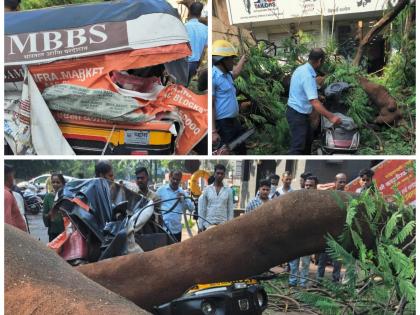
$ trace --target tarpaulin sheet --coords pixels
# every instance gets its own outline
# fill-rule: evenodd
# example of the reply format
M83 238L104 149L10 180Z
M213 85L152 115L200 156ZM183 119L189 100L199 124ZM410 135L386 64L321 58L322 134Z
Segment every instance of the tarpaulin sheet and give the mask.
M141 16L156 13L162 13L178 17L178 12L165 0L120 0L118 1L80 4L61 6L56 6L44 9L15 12L7 12L5 15L5 34L13 34L34 32L70 28L107 22L118 22L135 19Z
M179 121L182 125L177 140L175 154L188 154L191 150L207 133L207 95L197 95L181 85L171 85L164 87L156 94L155 99L141 99L142 93L133 91L126 93L132 97L117 94L127 94L110 79L110 71L117 69L141 68L146 60L137 57L147 52L136 51L84 58L79 60L63 61L45 65L31 66L30 71L37 86L44 94L50 109L71 114L94 117L109 120L113 123L130 124L128 123L149 121L168 113L172 113L173 121ZM177 45L170 48L153 48L148 51L172 51L171 55L184 52L189 47ZM66 154L59 148L53 146L52 153L36 152L40 154ZM120 112L114 113L117 108L130 114L122 117ZM168 58L168 54L161 54L162 59ZM152 58L155 62L159 63L164 60ZM99 94L102 98L101 103L97 104ZM81 94L85 96L92 95L92 97L83 98ZM24 154L22 149L18 154ZM68 101L63 101L66 97ZM108 102L103 98L108 98ZM74 101L79 98L78 102Z
M5 136L12 150L16 154L32 154L55 155L61 154L68 155L74 155L74 152L62 134L53 116L42 97L30 73L28 73L27 77L22 85L22 90L20 100L12 98L19 96L14 92L9 95L10 99L5 101L5 118L4 122L5 130Z

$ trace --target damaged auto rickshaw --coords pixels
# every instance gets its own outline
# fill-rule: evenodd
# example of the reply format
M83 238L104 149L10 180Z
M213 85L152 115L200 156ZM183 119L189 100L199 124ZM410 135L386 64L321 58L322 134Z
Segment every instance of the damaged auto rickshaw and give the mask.
M164 0L123 0L117 1L64 6L28 11L5 13L5 138L14 154L46 154L50 155L99 154L149 155L156 154L187 154L207 135L207 95L197 95L185 87L188 75L187 58L191 53L186 30L175 9Z
M162 214L156 211L156 207L160 202L173 201L173 206L167 211L173 211L181 199L151 201L121 185L99 178L78 180L67 183L63 189L58 193L53 208L55 212L60 211L63 215L65 223L65 231L47 245L72 265L84 264L117 256L129 254L138 254L176 243L175 237L166 228L161 219ZM179 298L154 308L154 314L164 315L227 314L261 314L267 306L267 296L263 288L255 278L245 280L205 284L198 284L188 290Z

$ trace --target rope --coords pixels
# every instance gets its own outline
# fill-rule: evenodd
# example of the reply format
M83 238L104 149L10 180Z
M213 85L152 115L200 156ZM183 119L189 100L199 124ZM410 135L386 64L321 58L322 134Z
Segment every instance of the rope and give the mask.
M108 146L112 136L115 130L115 126L117 125L114 124L112 129L108 137L105 147L103 149L101 154L102 156L105 155L106 150Z

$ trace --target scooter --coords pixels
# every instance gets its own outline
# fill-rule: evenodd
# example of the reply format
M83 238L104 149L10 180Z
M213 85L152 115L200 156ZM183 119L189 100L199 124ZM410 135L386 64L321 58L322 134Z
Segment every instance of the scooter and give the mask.
M28 186L23 193L23 197L25 204L25 212L30 213L28 214L36 215L42 210L43 206L43 200L42 198L38 196L37 191L38 190L36 186L30 184Z
M324 116L321 117L321 147L317 150L319 155L328 154L326 155L337 154L355 154L359 148L360 138L360 133L353 119L347 115L347 108L343 101L343 94L352 87L347 82L338 82L329 85L325 90L325 95L326 99L325 106L329 111L340 117L342 121L340 125L335 126Z

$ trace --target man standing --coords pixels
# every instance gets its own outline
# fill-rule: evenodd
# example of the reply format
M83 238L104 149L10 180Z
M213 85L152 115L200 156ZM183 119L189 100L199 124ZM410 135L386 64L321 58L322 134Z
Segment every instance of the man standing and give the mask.
M225 40L216 40L212 46L212 59L213 63L212 72L212 77L213 113L212 142L216 143L221 140L223 144L228 144L238 137L244 132L238 118L239 112L239 105L236 96L236 89L234 85L234 80L239 76L246 61L246 57L243 55L238 63L234 68L234 58L238 56L236 49L232 44ZM246 146L244 144L237 146L234 150L234 154L242 155L246 155Z
M193 2L189 8L189 19L185 26L187 30L190 44L192 51L192 55L188 57L189 73L188 80L189 84L191 80L196 73L203 56L205 53L205 47L207 47L208 35L208 27L199 21L202 11L204 5L200 2Z
M298 278L300 278L299 283L301 287L306 287L309 272L310 260L310 256L305 256L296 259L290 262L289 261L290 271L289 282L289 286L297 286ZM304 189L316 189L318 182L318 178L315 176L307 176L304 180ZM302 262L302 266L299 273L300 260ZM300 176L302 177L305 173ZM298 277L298 273L300 274Z
M317 85L316 80L316 70L322 66L325 58L325 54L323 50L316 47L310 51L308 62L303 65L298 67L294 72L291 79L286 117L288 122L291 137L290 148L288 154L293 155L311 154L312 136L312 132L310 124L310 115L313 109L330 120L335 125L341 124L341 118L328 111L318 99Z
M270 188L269 198L272 199L277 196L276 191L279 183L280 177L278 175L274 174L273 174L269 177L271 185Z
M27 229L25 221L20 212L16 201L12 193L12 188L14 184L14 170L12 166L5 164L4 171L4 183L5 187L4 192L4 215L5 223L9 224L27 233Z
M179 187L182 177L182 172L178 170L175 171L171 171L169 175L169 179L170 183L159 188L156 192L159 198L163 201L161 204L161 212L163 216L164 225L165 229L173 235L178 242L180 242L182 238L182 223L181 223L183 211L188 208L192 212L194 209L194 205L190 199L184 199L188 195ZM170 199L174 199L176 198L179 200L168 200Z
M149 175L147 169L144 167L138 167L135 171L136 179L136 183L139 189L139 194L150 200L154 203L158 202L160 200L158 195L148 187L149 179ZM160 204L156 204L155 203L154 208L155 213L159 214L160 210ZM160 224L162 224L161 216L159 215L157 216L156 217L156 222Z
M327 259L329 258L328 254L325 252L323 252L319 254L319 258L317 272L317 278L319 279L324 277ZM342 173L340 173L336 175L335 184L335 189L339 191L344 191L345 187L347 183L347 178L346 174ZM333 282L339 282L340 278L341 263L336 260L332 260L333 266L333 271L332 276Z
M370 169L362 169L359 173L360 178L359 183L362 186L356 190L357 193L361 193L369 189L374 190L374 186L373 181L374 171Z
M139 189L139 193L143 196L150 200L154 202L158 201L159 199L158 195L153 191L149 189L148 185L149 179L149 175L147 169L144 167L138 167L135 171L136 179L136 183Z
M285 194L293 191L292 187L291 189L292 176L290 172L288 171L286 171L282 174L281 179L283 185L276 191L279 197Z
M232 219L234 206L232 189L224 185L223 182L226 170L225 166L221 164L217 164L214 168L214 176L215 180L213 184L206 187L203 192L202 206L201 213L198 214L203 218L203 230L207 229L210 227L223 223Z
M251 200L248 204L246 208L245 213L248 213L259 207L266 202L270 200L269 196L270 190L270 185L271 185L270 181L266 180L261 180L259 184L259 188L257 196Z
M114 181L114 177L113 170L111 163L107 161L99 161L95 166L95 177L98 178L104 178L110 181Z

